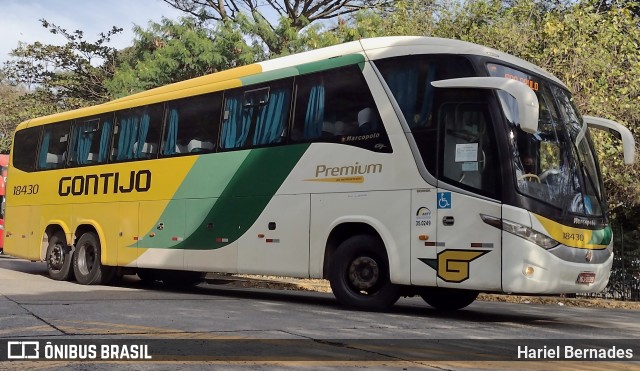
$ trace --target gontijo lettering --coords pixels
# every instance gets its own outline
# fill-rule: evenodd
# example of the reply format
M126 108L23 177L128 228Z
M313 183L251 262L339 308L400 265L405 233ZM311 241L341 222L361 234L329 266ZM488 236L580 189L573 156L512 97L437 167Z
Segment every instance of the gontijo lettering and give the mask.
M150 170L140 170L138 171L132 171L127 175L123 175L119 172L105 173L71 177L61 177L59 183L58 192L60 196L71 196L106 194L111 193L115 194L119 193L144 192L148 191L151 187L151 181L152 175Z

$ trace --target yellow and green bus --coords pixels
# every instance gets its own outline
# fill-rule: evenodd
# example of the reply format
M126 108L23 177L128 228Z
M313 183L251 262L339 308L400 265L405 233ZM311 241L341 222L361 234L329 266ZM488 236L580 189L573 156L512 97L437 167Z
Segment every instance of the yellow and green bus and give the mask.
M632 163L636 145L629 131L613 121L580 115L566 86L554 76L523 60L489 48L455 40L421 37L393 37L365 39L245 66L157 88L103 104L25 121L16 129L12 148L6 210L6 253L29 260L46 261L51 278L100 285L122 274L137 274L142 280L194 285L208 272L327 278L338 301L354 308L388 309L403 295L421 295L428 304L441 309L460 309L472 303L479 292L544 293L595 292L606 287L613 259L612 236L601 175L588 127L617 132L623 140L625 161Z

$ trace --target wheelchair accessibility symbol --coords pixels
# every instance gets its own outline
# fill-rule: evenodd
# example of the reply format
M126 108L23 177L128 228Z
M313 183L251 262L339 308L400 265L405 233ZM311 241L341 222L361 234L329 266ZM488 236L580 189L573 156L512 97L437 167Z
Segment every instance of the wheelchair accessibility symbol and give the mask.
M438 201L437 208L440 209L450 209L451 207L451 193L449 192L439 192L437 193Z

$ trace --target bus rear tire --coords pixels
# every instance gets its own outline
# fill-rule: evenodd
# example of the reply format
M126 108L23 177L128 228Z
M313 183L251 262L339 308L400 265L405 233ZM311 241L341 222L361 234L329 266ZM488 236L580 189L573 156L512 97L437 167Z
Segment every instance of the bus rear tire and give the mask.
M375 310L379 311L388 309L400 298L400 287L395 285L390 282L387 256L383 244L378 238L368 235L357 235L342 242L332 257L330 264L329 279L332 290L338 301L345 306L363 310Z
M437 310L446 311L455 311L466 307L475 301L479 293L478 291L457 289L441 288L437 288L426 288L421 291L420 295L425 302Z
M72 252L71 247L67 245L66 235L62 231L58 231L49 238L49 242L46 253L46 258L48 273L52 279L62 281L73 279L72 262Z
M86 285L98 285L106 283L111 280L113 272L113 268L102 265L101 260L101 249L100 242L96 234L92 232L84 232L76 244L76 248L73 257L73 270L78 283Z

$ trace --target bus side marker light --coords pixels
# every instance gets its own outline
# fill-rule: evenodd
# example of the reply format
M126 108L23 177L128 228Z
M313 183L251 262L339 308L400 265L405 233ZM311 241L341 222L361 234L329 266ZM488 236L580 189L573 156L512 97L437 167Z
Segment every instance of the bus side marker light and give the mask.
M151 233L150 232L149 237L154 237L157 235L155 233Z
M523 272L525 276L530 277L534 274L534 268L530 266L527 266L524 270L524 272Z
M262 234L258 234L258 238L262 238L261 239L265 237L265 235L261 233Z
M427 241L429 238L429 236L427 235L420 235L418 236L419 240L423 241Z
M183 238L178 236L173 236L172 239L174 241L183 241Z

